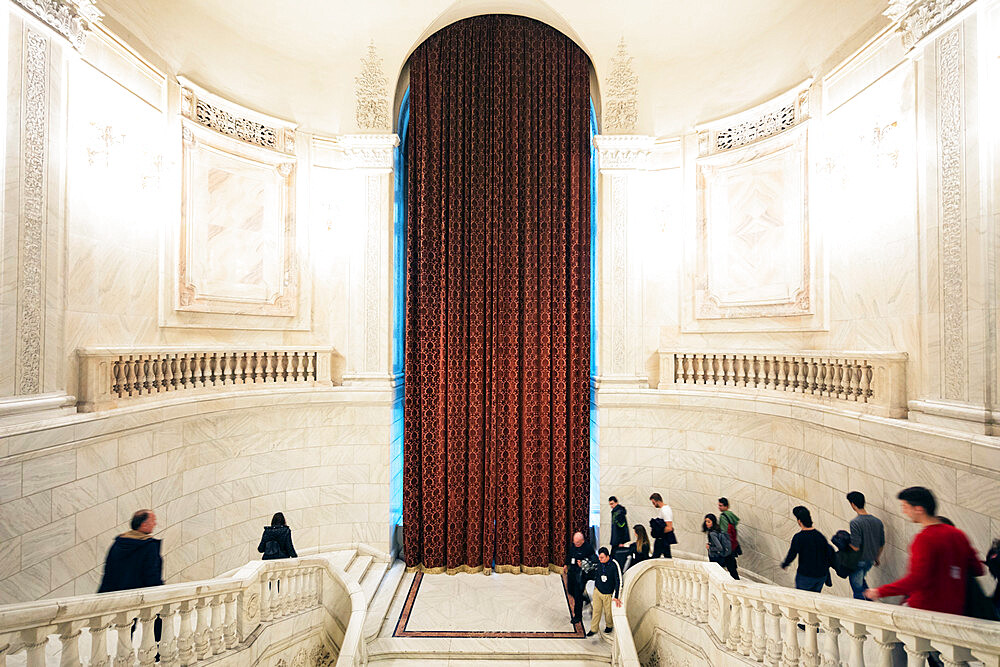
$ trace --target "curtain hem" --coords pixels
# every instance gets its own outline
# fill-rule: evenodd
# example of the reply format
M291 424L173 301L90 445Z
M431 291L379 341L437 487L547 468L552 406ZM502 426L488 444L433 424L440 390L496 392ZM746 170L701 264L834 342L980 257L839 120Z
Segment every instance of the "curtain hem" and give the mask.
M448 568L444 566L436 567L429 567L420 564L404 568L406 573L443 574L452 575L466 573L472 574L481 573L489 575L495 572L499 574L521 574L534 575L554 573L561 574L563 570L563 565L550 564L546 566L500 565L494 569L481 566L473 566L463 565L453 568Z

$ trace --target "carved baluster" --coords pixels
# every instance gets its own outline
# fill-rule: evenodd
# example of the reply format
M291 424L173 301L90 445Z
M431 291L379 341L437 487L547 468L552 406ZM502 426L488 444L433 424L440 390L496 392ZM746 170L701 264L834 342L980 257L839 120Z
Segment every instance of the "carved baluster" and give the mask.
M783 667L796 667L799 665L800 653L798 641L798 632L797 628L798 618L798 614L796 610L792 608L780 608L784 621L784 630L782 634L782 646L781 663Z
M278 374L278 361L279 363L278 353L266 353L265 356L267 363L267 373L265 379L267 381L276 382Z
M674 375L673 380L674 384L679 384L683 383L684 370L683 367L683 355L674 354Z
M271 603L271 580L272 576L270 572L261 573L260 580L260 617L262 622L266 622L272 620Z
M60 667L79 667L81 663L79 648L79 640L81 633L81 628L72 623L65 623L58 627L60 643L61 643L60 662Z
M190 369L191 362L190 357L184 353L178 353L178 368L179 372L178 383L179 388L185 389L191 387L191 367Z
M46 663L46 659L45 652L48 639L47 635L40 629L33 629L31 630L25 630L20 633L20 637L25 646L27 667L45 667Z
M727 386L736 386L734 363L735 359L734 355L724 354L726 355L722 355L722 361L725 381L723 382Z
M259 353L248 353L248 383L255 383L263 381L263 361Z
M787 377L786 362L783 356L775 357L776 374L775 385L774 389L781 391L787 390Z
M852 361L849 361L847 366L848 378L847 391L849 400L856 401L858 400L858 391L860 384L860 370L856 363Z
M757 384L756 362L757 364L756 356L748 355L746 362L746 387L755 388Z
M866 364L864 368L864 383L866 388L865 393L865 398L866 402L873 397L875 388L873 382L874 370L872 366Z
M729 600L730 605L729 612L729 624L726 636L726 645L729 650L734 652L738 652L740 644L741 634L741 613L742 605L740 599L732 596Z
M933 648L941 648L938 657L946 667L968 667L969 663L975 660L970 650L964 647L953 644L943 644Z
M819 667L820 663L820 656L818 648L818 631L819 623L817 615L811 612L800 612L800 619L805 625L805 633L803 645L800 652L802 667Z
M238 611L237 606L238 594L234 592L227 595L225 599L225 622L223 632L224 642L226 650L235 648L239 641L237 633L237 615Z
M125 369L125 391L129 397L134 396L135 386L135 381L136 375L134 366L134 362L131 358L124 361Z
M757 661L763 661L766 645L765 623L764 619L765 613L762 600L753 600L744 604L751 611L748 616L745 612L743 625L746 638L746 649L741 651L744 655L748 655Z
M108 630L111 626L111 621L105 622L102 617L95 617L90 619L88 623L91 642L91 655L89 663L89 667L109 667L110 660L107 643L107 634Z
M286 353L286 382L296 382L300 380L299 369L299 362L300 358L299 353L294 351Z
M699 385L704 384L704 362L703 355L698 354L693 356L694 358L694 383Z
M814 394L815 392L815 387L816 369L815 360L808 357L804 359L804 375L805 379L803 387L803 393Z
M211 598L211 622L209 632L211 651L214 654L219 654L225 649L224 638L224 596L218 595Z
M174 359L173 355L165 355L162 359L162 368L161 368L163 376L162 383L162 391L171 391L174 387L175 382L174 375Z
M219 357L219 367L220 383L224 386L233 384L233 367L232 363L233 359L233 355L226 353L222 353Z
M208 357L207 353L201 353L197 355L198 382L198 386L204 387L210 385L208 367Z
M141 396L143 392L143 376L142 355L135 355L131 362L133 373L133 379L131 395L137 396Z
M139 665L143 667L148 667L155 664L155 657L157 653L154 626L156 616L153 609L147 608L140 611L141 636L138 654Z
M867 633L865 624L854 622L845 622L842 624L851 640L850 649L850 657L849 664L853 667L864 667L865 663L864 658L864 645Z
M905 653L900 642L893 631L879 628L872 628L870 632L876 646L876 665L879 667L892 667L897 664L902 664L905 660Z
M774 390L779 389L777 376L778 374L779 358L775 356L776 357L767 357L768 368L766 388Z
M187 600L181 603L180 610L180 629L177 642L178 648L178 660L181 665L192 665L195 659L194 644L195 646L193 613L194 613L194 600Z
M171 604L164 604L159 612L162 625L162 632L160 641L158 644L158 649L160 657L160 667L173 667L177 664L178 650L175 620L177 616L175 606Z
M776 667L780 664L782 652L782 639L780 625L780 613L776 604L770 603L764 603L764 611L766 612L765 621L766 646L764 660L765 664Z
M151 362L152 388L157 393L161 393L163 390L163 359L159 356L155 356Z
M116 615L114 626L117 637L117 648L114 663L116 667L121 667L134 664L135 658L131 640L131 630L134 617L130 614L124 612Z
M308 355L308 378L315 382L318 378L318 353L312 353Z
M830 367L826 359L820 359L817 371L817 393L822 396L829 396L829 369Z
M858 401L867 403L872 395L871 377L871 367L866 362L861 364L859 371L859 376Z
M821 664L825 667L839 667L840 663L839 636L841 629L840 623L838 619L833 617L822 617L821 622L824 633L824 638Z
M926 667L928 654L931 652L931 647L929 642L926 638L914 636L900 635L897 637L903 642L907 660L907 667Z
M196 606L197 624L195 631L195 651L198 658L203 659L210 655L210 598L200 598L197 602Z
M281 382L290 382L294 380L294 374L291 367L291 354L287 351L281 353Z
M739 627L739 636L734 638L737 652L745 656L750 656L752 652L753 640L752 613L752 601L744 598L738 598L739 612L740 616Z

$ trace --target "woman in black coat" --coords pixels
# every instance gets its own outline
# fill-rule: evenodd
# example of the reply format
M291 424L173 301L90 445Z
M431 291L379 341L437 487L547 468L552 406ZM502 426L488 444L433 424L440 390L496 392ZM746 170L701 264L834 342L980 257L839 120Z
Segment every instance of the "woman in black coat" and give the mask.
M277 512L272 516L271 525L264 527L263 535L257 549L262 555L262 560L296 558L297 555L292 543L290 528L287 525L282 512Z

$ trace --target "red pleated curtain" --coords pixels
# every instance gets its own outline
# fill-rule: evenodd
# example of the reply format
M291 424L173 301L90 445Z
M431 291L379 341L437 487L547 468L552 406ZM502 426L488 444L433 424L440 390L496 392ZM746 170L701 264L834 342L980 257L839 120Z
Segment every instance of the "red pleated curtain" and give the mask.
M457 22L428 38L410 59L410 114L407 135L407 227L404 470L403 490L404 548L407 565L431 571L541 572L562 564L570 533L587 527L589 480L590 254L590 127L589 58L569 38L537 21L509 15L486 15Z

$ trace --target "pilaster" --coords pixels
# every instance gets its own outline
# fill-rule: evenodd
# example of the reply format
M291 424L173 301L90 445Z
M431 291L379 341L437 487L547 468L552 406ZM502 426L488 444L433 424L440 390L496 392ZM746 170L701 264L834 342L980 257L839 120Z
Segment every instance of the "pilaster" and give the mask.
M63 347L65 224L66 91L69 58L77 56L72 46L82 46L93 3L27 0L5 4L0 16L7 56L6 87L7 92L2 235L0 261L0 331L5 344L0 347L0 418L47 410L66 404Z
M594 305L598 313L598 387L616 386L647 387L648 383L642 351L643 286L639 235L633 231L639 221L649 214L648 171L654 146L654 137L642 135L601 135L594 138L598 153L599 179L598 249L598 303Z

